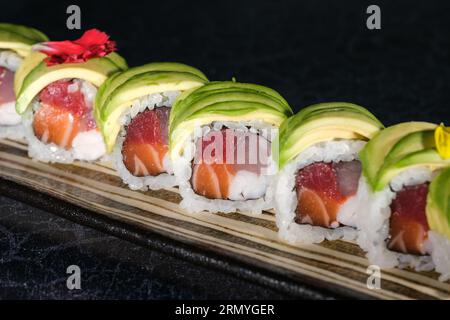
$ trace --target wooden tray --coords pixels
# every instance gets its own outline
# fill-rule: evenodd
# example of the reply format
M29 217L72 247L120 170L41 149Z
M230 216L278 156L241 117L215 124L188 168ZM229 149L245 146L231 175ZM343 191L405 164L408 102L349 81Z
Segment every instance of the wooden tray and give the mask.
M419 273L408 270L391 269L382 271L381 289L371 291L366 284L368 263L360 249L353 243L340 241L326 242L320 245L292 246L278 240L273 212L266 212L258 217L244 214L209 214L191 215L180 209L178 204L180 197L176 188L166 190L142 192L132 191L127 188L109 165L104 163L86 163L78 162L72 165L47 164L34 161L27 157L27 147L23 141L0 140L0 177L31 189L47 195L46 201L52 201L52 197L62 200L69 205L73 205L86 209L87 215L105 217L133 227L143 234L154 233L190 248L211 254L217 259L231 262L222 265L224 272L237 273L241 276L258 280L264 278L262 283L289 292L312 290L308 297L333 297L322 292L333 292L339 297L398 299L450 299L450 283L440 283L435 272ZM113 231L120 236L120 225ZM242 266L236 269L232 263ZM207 263L213 264L213 259L209 259Z

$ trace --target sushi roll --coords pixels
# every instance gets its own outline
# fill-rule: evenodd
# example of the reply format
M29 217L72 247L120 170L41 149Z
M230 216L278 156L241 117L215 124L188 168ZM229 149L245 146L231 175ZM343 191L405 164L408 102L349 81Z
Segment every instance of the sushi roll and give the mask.
M174 170L182 199L180 206L190 212L195 213L203 211L228 213L236 210L256 214L273 207L272 198L272 183L276 170L277 145L276 140L278 128L282 121L292 114L292 110L286 101L274 90L259 85L231 82L212 82L195 90L182 94L173 106L169 125L170 149Z
M15 109L14 77L17 70L25 57L29 55L32 45L49 40L43 33L35 29L19 25L4 23L0 23L0 138L23 138L23 128L21 124L21 118Z
M449 189L448 171L441 173L443 169L450 166L450 156L438 151L438 146L448 144L450 136L447 129L432 123L422 122L408 122L392 126L380 132L365 146L360 155L363 168L361 195L363 202L356 219L359 232L358 243L366 252L370 263L384 268L401 267L410 267L420 271L428 271L435 268L441 272L445 269L442 279L449 279L450 252L449 239ZM442 134L446 135L444 142L439 142Z
M95 121L93 111L93 106L98 87L111 75L127 68L126 62L115 52L115 45L105 33L93 29L86 32L80 39L73 41L49 42L40 43L32 47L35 51L26 58L16 73L15 80L15 89L17 97L16 110L21 115L28 146L29 156L40 161L49 162L71 163L75 160L91 161L102 158L106 150L103 139Z
M428 236L430 245L429 251L434 265L435 271L440 274L439 281L448 281L450 278L450 167L440 172L432 181L429 186L429 191L427 196L426 215L427 222L429 226Z
M175 100L181 93L204 85L208 80L203 73L192 67L178 63L151 63L143 66L133 68L115 75L108 79L100 89L96 99L95 108L95 114L104 136L108 152L112 153L112 159L116 169L123 180L131 189L138 190L157 189L175 186L175 179L168 150L168 134L169 116Z
M275 195L276 222L279 229L279 237L290 243L319 243L325 240L335 240L340 239L353 240L356 236L354 217L359 201L357 196L361 171L361 164L358 154L364 146L383 126L377 118L363 107L354 104L341 102L331 102L313 105L305 108L285 121L280 128L280 154L279 161L280 171L277 179Z

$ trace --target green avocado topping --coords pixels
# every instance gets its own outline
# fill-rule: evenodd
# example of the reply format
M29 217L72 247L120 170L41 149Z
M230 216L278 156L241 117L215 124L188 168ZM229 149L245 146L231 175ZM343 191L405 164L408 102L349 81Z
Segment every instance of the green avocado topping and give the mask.
M395 176L408 169L413 167L422 166L435 170L450 165L450 160L445 160L440 157L436 149L434 137L434 132L436 124L424 122L406 122L389 127L377 134L364 148L360 153L363 169L363 173L373 191L380 191L384 189Z
M42 42L48 41L47 36L38 30L25 26L6 23L0 23L0 48L10 49L16 51L20 55L24 57L31 50L31 46L37 43Z
M329 102L312 105L304 108L297 114L284 121L280 129L280 159L279 164L281 168L303 151L314 144L325 141L336 139L349 139L368 140L372 137L380 130L384 128L381 122L371 113L365 108L355 104L343 102Z
M88 81L98 88L110 75L122 70L126 65L125 60L116 53L111 53L110 55L100 58L94 58L82 63L67 63L51 66L47 66L44 61L45 55L38 53L33 53L25 59L15 76L18 79L23 79L18 90L17 94L16 111L20 114L26 111L32 101L39 92L51 83L66 78L78 78Z
M260 85L244 83L240 83L232 81L226 81L224 82L211 82L202 87L186 92L179 97L172 109L169 124L170 147L173 158L179 156L183 149L183 144L195 128L217 121L243 121L262 120L278 128L282 121L292 114L292 110L284 98L278 93L272 89Z
M144 96L159 93L171 91L178 91L182 92L202 86L209 81L204 74L196 68L180 63L165 62L163 63L152 63L137 67L131 68L125 71L113 75L100 87L95 100L94 113L105 140L108 152L111 152L115 142L121 126L119 122L122 115L126 110L132 106L133 102Z
M436 176L430 184L427 200L426 214L428 223L431 230L435 231L450 238L450 167L445 169Z

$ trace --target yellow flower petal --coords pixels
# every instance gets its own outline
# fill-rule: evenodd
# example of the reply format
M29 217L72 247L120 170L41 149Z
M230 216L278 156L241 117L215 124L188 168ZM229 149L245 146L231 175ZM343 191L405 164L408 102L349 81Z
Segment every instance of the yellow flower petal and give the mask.
M437 150L440 156L444 159L450 159L450 127L445 127L443 123L440 126L436 128L435 133L435 141Z

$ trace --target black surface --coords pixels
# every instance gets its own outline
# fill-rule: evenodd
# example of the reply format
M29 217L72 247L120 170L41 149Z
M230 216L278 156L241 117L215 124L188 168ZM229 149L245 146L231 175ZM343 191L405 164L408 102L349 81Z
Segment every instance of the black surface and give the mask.
M448 87L450 78L450 3L446 1L376 1L382 11L382 30L371 31L366 28L366 7L373 2L359 1L169 1L164 2L134 1L118 2L114 1L14 1L1 3L0 20L38 27L54 39L75 38L81 34L77 31L70 31L65 28L67 4L79 3L82 9L82 29L97 27L110 33L131 66L153 61L180 61L199 67L212 80L226 80L234 76L240 81L260 83L274 88L284 95L296 110L308 104L324 101L351 101L368 107L387 125L402 121L421 120L450 123L450 91ZM1 239L1 266L7 272L6 281L0 278L1 296L34 297L58 296L70 298L70 293L55 289L62 282L48 283L52 277L64 277L64 268L72 255L84 259L92 275L91 290L83 290L87 297L205 297L216 296L233 298L241 294L247 297L272 297L272 292L245 284L239 287L240 280L229 278L206 268L188 267L182 262L56 218L41 211L1 198L2 208L0 213ZM195 270L209 283L219 282L220 286L200 287L189 281L190 273L184 270ZM153 276L163 269L171 270L176 277L171 283L166 276ZM115 279L116 283L109 292L105 284L110 282L94 280ZM134 254L141 263L127 262L128 254ZM136 282L126 275L139 274L135 279L156 279ZM53 225L63 226L60 234L53 231ZM114 244L110 255L106 249L109 243ZM55 254L40 256L41 251ZM164 258L172 263L159 264ZM41 271L33 274L33 269L40 267ZM27 223L27 214L34 223ZM55 266L46 273L47 266Z
M278 299L288 296L262 286L256 285L244 280L221 273L215 270L190 263L152 249L145 248L56 216L6 197L0 196L0 275L0 297L4 299L68 299L72 298L97 299L165 299L169 298L186 299L236 298L240 299L269 298ZM81 272L81 290L69 290L66 285L67 277L66 270L69 265L79 265Z
M16 183L0 178L0 193L9 197L5 201L14 201L18 204L28 203L32 206L25 206L31 211L30 215L25 216L25 222L21 221L20 215L5 216L18 225L24 223L31 227L39 220L30 219L31 215L42 213L51 213L68 219L78 224L71 224L67 221L69 228L84 228L92 233L91 227L125 240L119 240L119 245L130 245L126 240L162 253L168 256L182 259L179 265L157 268L160 276L165 279L171 279L179 273L201 288L204 298L229 299L243 299L249 294L258 299L267 298L338 299L348 297L362 297L352 292L342 289L329 288L313 279L304 279L305 283L291 280L287 277L275 275L258 268L251 267L238 261L217 254L209 248L196 248L151 232L147 232L128 224L93 213L63 201L38 192L30 192L29 189ZM110 243L104 248L75 241L73 245L80 245L82 250L95 250L96 254L85 255L79 259L81 264L91 264L91 260L105 259L105 255L101 254L104 249L108 252ZM147 269L140 273L130 274L126 268L118 270L116 279L120 282L127 282L132 279L148 281L150 275ZM22 274L24 279L28 278L41 284L43 279L36 279L32 270L28 270ZM30 237L29 243L35 246L39 252L46 249L35 238ZM104 282L91 282L99 296L103 291ZM37 257L30 257L24 252L16 256L16 260L35 260ZM53 238L58 231L53 228L47 228L41 231ZM119 297L128 297L133 287L128 287L126 292L113 291ZM145 256L139 258L131 262L140 265L146 264ZM174 279L174 284L182 288L185 283L180 279ZM116 260L108 261L114 264L120 262L123 257L119 255L113 256ZM85 295L81 289L78 298L89 298L89 291ZM65 294L65 282L59 282L59 288ZM53 270L55 265L51 262L43 268ZM189 291L192 299L197 298L195 291ZM157 254L153 251L146 250L147 256ZM95 267L91 272L99 272ZM169 298L179 298L175 294ZM210 271L204 273L204 267ZM69 260L72 256L66 255ZM81 234L82 239L86 238ZM9 251L5 251L7 256Z

